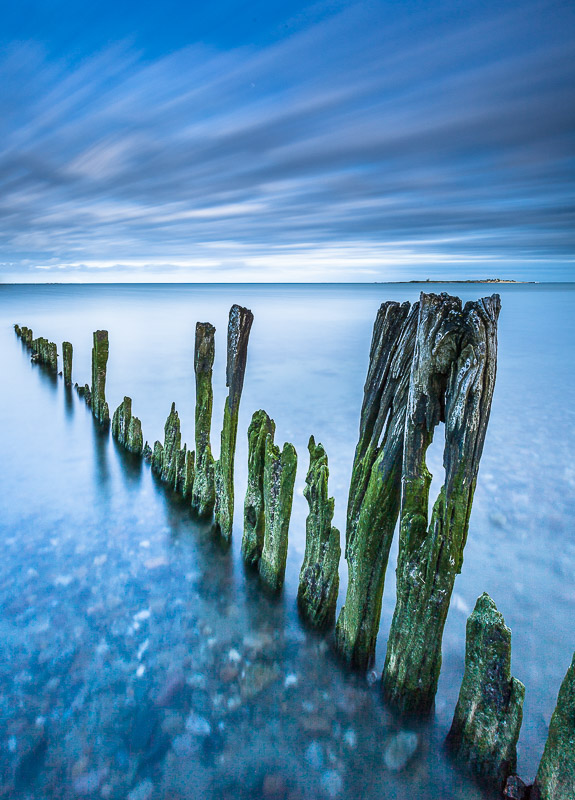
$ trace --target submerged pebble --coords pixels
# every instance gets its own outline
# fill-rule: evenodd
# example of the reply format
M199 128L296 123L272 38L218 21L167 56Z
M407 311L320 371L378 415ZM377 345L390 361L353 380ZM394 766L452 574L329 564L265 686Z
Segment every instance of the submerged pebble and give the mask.
M195 736L202 737L206 737L210 736L212 729L211 725L208 720L193 712L186 718L185 727L187 731Z
M418 747L418 737L416 733L407 731L402 731L391 737L386 746L384 753L384 761L385 765L390 771L397 772L403 770L414 755Z

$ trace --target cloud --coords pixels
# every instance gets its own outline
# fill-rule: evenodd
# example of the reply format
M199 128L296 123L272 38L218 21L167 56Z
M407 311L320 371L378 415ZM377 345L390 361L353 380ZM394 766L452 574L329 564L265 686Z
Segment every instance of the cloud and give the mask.
M572 142L575 101L568 32L561 3L511 4L487 14L471 5L467 16L439 18L424 10L383 24L387 6L376 2L350 5L269 44L220 48L198 43L151 59L127 42L81 58L49 54L36 42L12 42L0 63L0 246L6 261L0 272L15 280L104 271L108 276L139 275L144 280L168 270L192 280L242 272L256 279L375 279L413 272L433 263L466 272L466 265L528 263L545 273L545 265L567 265L573 250L572 189Z

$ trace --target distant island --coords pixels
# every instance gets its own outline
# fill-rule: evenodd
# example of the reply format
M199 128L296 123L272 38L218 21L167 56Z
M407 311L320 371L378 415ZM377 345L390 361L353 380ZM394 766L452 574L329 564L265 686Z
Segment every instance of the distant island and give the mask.
M450 280L434 279L428 279L422 280L411 280L406 282L411 283L436 283L461 284L465 283L496 284L530 284L539 283L536 281L519 281L508 279L493 278L485 279Z

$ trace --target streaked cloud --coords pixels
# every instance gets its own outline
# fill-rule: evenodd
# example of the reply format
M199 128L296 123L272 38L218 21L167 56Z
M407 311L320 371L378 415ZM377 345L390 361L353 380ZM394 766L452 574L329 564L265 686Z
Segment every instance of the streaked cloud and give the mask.
M52 52L36 41L12 41L0 57L0 240L0 275L9 280L118 279L231 280L373 280L424 277L423 268L447 277L494 275L547 279L571 276L573 245L573 138L575 97L567 5L557 2L476 6L459 15L438 14L424 4L409 15L391 14L389 3L375 2L339 6L262 44L217 45L198 42L151 57L128 40L84 55Z

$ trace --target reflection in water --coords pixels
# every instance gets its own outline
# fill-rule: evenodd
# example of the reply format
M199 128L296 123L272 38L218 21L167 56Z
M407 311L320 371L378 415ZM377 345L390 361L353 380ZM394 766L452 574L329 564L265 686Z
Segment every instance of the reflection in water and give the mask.
M110 479L110 474L108 460L108 452L110 437L109 432L109 428L100 424L91 414L91 419L92 437L94 454L95 480L94 484L96 491L102 500L108 499L110 495L109 487Z
M573 411L564 405L575 384L557 343L573 344L572 289L503 287L499 375L462 574L457 580L444 641L444 663L434 720L420 726L396 718L383 704L378 683L345 671L332 655L331 639L308 632L298 622L295 600L307 509L301 492L307 466L306 447L310 432L327 447L330 465L330 493L336 497L336 525L344 531L346 499L373 319L383 299L414 300L417 287L358 287L169 287L59 287L10 287L0 298L2 348L11 380L0 397L5 457L0 464L0 642L1 795L17 784L22 797L52 798L90 796L119 800L175 798L366 798L472 800L489 796L451 766L441 746L453 714L463 667L465 619L482 590L490 591L513 630L514 674L527 684L525 719L519 747L520 773L531 780L542 750L549 716L574 646L563 633L571 630L575 601L567 576L575 570L575 548L569 535L575 513L570 453L575 448ZM160 438L169 404L176 399L184 440L193 443L193 328L196 319L211 319L218 330L214 384L214 431L219 432L225 392L225 329L232 301L250 306L255 314L240 418L236 467L236 524L232 548L221 548L208 521L200 521L139 462L109 440L80 399L42 371L39 383L9 326L18 316L56 341L73 340L78 374L90 374L90 331L108 327L111 341L107 391L113 408L127 393L134 398L147 440ZM239 554L247 456L246 432L252 412L262 406L277 420L277 441L292 440L301 456L293 508L285 592L277 599L263 594L256 574L245 571ZM384 598L378 657L380 667L394 602L393 551ZM477 287L441 287L469 298L478 295ZM346 592L344 564L340 597Z
M64 385L64 404L66 416L68 420L72 420L74 413L74 397L72 387Z
M144 464L142 458L128 451L112 437L110 437L111 442L116 456L121 466L120 472L125 482L127 487L136 486L140 483Z

